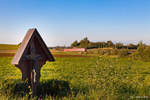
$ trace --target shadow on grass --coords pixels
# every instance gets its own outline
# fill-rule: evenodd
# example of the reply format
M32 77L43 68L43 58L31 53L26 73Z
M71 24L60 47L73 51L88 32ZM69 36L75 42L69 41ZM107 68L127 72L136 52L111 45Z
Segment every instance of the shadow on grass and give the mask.
M68 82L63 80L49 80L47 81L42 81L40 84L40 86L38 90L39 90L38 92L39 94L37 95L41 97L50 96L48 95L55 97L60 97L69 96L71 94L71 90Z
M68 82L63 80L43 80L40 84L40 86L38 88L38 97L43 98L47 96L58 97L62 98L61 97L72 95L71 94L71 90ZM28 84L25 82L19 80L13 81L15 80L6 80L1 83L3 85L1 89L0 90L1 94L10 95L14 96L15 97L23 97L29 95L31 91L29 87L28 89Z

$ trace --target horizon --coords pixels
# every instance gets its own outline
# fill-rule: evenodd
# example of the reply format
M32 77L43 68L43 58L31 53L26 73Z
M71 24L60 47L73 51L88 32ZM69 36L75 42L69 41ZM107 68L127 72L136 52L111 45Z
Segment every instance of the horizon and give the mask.
M115 45L117 43L121 43L125 45L134 44L134 45L138 45L139 42L141 42L147 45L150 45L150 41L148 42L143 42L142 40L140 41L125 41L127 42L119 41L105 40L101 41L103 40L99 41L92 41L88 40L91 42L103 42L112 41ZM47 45L47 47L58 47L56 46L61 47L70 47L71 45L72 44L68 45L59 45L51 46ZM17 44L13 44L11 43L12 44L4 43L0 43L0 45L17 45L22 42L22 41ZM73 42L76 41L75 39ZM76 40L79 42L81 41Z
M45 42L49 47L58 46L70 46L73 41L77 40L79 41L85 37L88 37L89 40L94 42L99 41L105 41L110 40L114 42L119 42L127 44L130 43L138 43L139 41L143 41L143 43L150 44L150 13L149 14L150 8L150 1L146 0L124 0L126 1L118 0L103 0L99 1L95 0L56 0L46 1L38 0L40 1L32 0L34 1L24 0L21 1L17 0L12 1L10 0L2 0L0 3L0 9L1 13L0 20L0 44L16 44L21 43L28 29L33 27L37 29Z

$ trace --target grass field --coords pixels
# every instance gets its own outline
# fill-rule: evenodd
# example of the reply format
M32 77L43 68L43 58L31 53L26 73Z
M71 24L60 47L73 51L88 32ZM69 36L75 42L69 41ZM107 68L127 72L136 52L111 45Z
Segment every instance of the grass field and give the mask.
M17 50L18 49L18 45L14 45L6 44L0 44L0 50Z
M39 98L46 100L53 99L53 98L57 99L72 100L101 100L99 99L106 100L124 100L131 99L146 98L150 97L150 62L136 61L129 58L118 58L99 56L88 57L84 57L58 56L60 57L55 57L56 61L54 62L47 62L43 67L41 71L41 85L39 89L38 89L40 94ZM12 57L0 57L0 99L5 100L27 100L31 91L26 84L26 83L21 81L21 73L19 69L10 64Z

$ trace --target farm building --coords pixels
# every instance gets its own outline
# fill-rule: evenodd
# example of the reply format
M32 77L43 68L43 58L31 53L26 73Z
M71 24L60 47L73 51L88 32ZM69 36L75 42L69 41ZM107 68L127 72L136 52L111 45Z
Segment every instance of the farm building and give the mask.
M69 52L75 51L78 52L85 52L86 50L86 48L72 48L70 49L64 49L64 52L70 51Z

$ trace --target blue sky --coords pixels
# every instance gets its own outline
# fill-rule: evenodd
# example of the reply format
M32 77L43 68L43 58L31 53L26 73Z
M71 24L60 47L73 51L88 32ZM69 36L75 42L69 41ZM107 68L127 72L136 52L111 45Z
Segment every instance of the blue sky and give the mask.
M75 40L80 40L86 36L92 41L102 41L111 40L115 42L119 41L124 43L135 42L142 40L146 43L150 43L150 0L0 0L0 43L17 44L22 41L23 38L29 28L37 28L43 38L48 46L65 45L69 45Z

